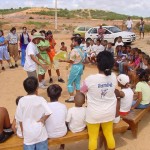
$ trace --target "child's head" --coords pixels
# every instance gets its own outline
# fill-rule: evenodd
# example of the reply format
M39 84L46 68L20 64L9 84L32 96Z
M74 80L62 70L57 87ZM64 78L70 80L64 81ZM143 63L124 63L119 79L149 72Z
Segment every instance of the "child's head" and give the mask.
M25 91L29 94L35 94L37 92L38 86L38 82L37 78L32 76L33 77L28 77L28 78L24 80L23 84Z
M98 70L101 72L105 72L103 73L107 76L111 75L112 67L113 69L114 64L115 60L114 62L114 58L112 54L113 53L111 53L107 51L103 51L99 53L97 57L97 64Z
M3 30L0 30L0 37L4 35L4 34Z
M59 85L55 84L50 85L47 89L47 94L51 101L52 102L58 101L58 100L61 95L62 89Z
M106 40L103 41L103 46L107 46L108 45L108 41Z
M119 43L122 42L122 37L120 35L117 40Z
M122 52L126 53L126 46L122 46Z
M80 46L80 44L81 44L83 39L79 37L75 37L77 38L74 38L73 43L74 46Z
M85 95L83 93L79 92L78 91L74 98L76 108L77 107L82 107L85 102Z
M90 46L90 42L87 41L86 44L87 48L88 47Z
M65 46L65 43L63 42L61 42L61 46Z
M93 45L94 45L94 40L90 40L90 44Z
M127 53L130 53L131 49L131 46L127 45L126 47Z
M16 99L16 105L18 105L19 101L23 96L18 96Z
M37 32L37 30L36 29L32 29L31 34L31 35L35 35L33 34Z
M139 76L139 81L149 82L147 81L149 81L150 71L149 69L145 69L147 70L142 71Z
M148 62L150 58L148 55L146 55L143 57L143 61L144 65L148 66Z
M108 48L112 48L112 43L110 41L108 44Z
M117 78L118 82L118 86L123 87L128 87L129 85L130 80L128 75L122 74L120 74Z
M82 38L82 44L85 44L85 38Z
M99 41L98 39L96 42L96 46L97 44L99 46L101 43L100 39Z
M41 35L45 37L46 35L46 31L45 30L42 30L38 32L42 34Z

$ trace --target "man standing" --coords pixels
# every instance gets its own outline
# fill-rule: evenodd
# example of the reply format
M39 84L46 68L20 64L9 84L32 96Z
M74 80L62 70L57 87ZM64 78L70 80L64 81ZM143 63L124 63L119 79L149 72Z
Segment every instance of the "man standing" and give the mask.
M143 34L143 40L144 38L144 26L145 22L144 22L143 18L141 18L140 23L139 29L140 31L140 40L141 38L141 34Z
M130 32L132 31L133 21L132 22L131 17L128 17L128 20L126 21L127 31Z
M104 39L105 29L102 28L102 25L100 25L98 31L98 38L99 40L103 40Z
M26 49L26 58L24 66L24 70L27 72L28 76L29 78L29 76L33 76L37 78L37 74L36 69L38 64L39 65L45 70L49 69L48 68L48 67L49 66L45 65L46 63L46 62L41 56L39 53L39 52L36 45L40 43L40 40L42 40L45 38L39 33L35 33L32 38L32 40L28 45ZM43 61L45 64L42 64L36 57L37 57Z

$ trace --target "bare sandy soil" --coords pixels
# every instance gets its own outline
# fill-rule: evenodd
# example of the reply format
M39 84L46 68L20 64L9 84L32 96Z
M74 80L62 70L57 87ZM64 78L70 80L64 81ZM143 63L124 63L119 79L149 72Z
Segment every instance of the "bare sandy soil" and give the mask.
M11 70L8 67L7 63L5 61L6 71L2 71L0 74L0 107L6 107L8 110L10 115L11 121L13 120L16 108L15 101L16 97L19 96L26 95L22 85L23 81L27 76L26 73L20 65L19 68ZM150 146L149 142L150 136L150 113L146 114L140 123L139 126L138 138L134 139L131 134L131 131L127 131L125 134L121 134L115 135L117 150L150 150ZM56 49L60 49L60 42L64 41L69 49L71 32L68 32L70 33L64 31L58 34L55 34L54 36L56 40L57 44ZM146 35L145 39L143 39L139 40L139 39L132 44L133 47L138 47L140 48L148 54L150 55L150 51L149 49L150 45L146 43L149 40L150 36ZM82 141L75 143L69 144L66 146L66 150L76 150L78 149L83 150L87 150L88 141ZM83 81L88 75L92 74L97 73L97 71L96 66L88 65L87 65L83 74L82 79ZM67 82L68 71L65 69L67 64L63 63L60 66L61 75L63 79ZM69 97L66 86L66 82L65 84L60 84L63 88L62 97L61 95L60 101L65 104L64 100L65 100ZM46 91L46 90L39 89L39 95L43 96L48 102L49 100L47 96ZM55 71L53 69L53 75L54 83L58 83ZM7 19L12 21L11 25L15 26L15 22L13 25L14 18L13 21L10 17L5 19L7 20ZM83 20L78 20L78 22L74 20L78 26L80 21L82 25L82 21L85 23L85 21ZM73 106L75 104L66 104L68 108ZM58 149L58 147L53 147L50 149L54 150ZM46 79L48 83L48 74L46 74ZM95 24L98 24L97 20Z

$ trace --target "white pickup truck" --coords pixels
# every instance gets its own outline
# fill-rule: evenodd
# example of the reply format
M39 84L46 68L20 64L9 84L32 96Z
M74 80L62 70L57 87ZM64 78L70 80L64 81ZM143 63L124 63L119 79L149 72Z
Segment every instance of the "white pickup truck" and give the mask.
M121 31L118 27L114 26L103 26L103 29L105 29L104 40L107 40L109 42L114 43L116 42L118 37L121 36L124 43L129 44L130 44L134 41L136 40L136 36L135 33L126 31ZM90 40L90 39L94 40L98 38L98 32L99 26L97 27L93 27L88 30L85 34L85 37L86 41Z

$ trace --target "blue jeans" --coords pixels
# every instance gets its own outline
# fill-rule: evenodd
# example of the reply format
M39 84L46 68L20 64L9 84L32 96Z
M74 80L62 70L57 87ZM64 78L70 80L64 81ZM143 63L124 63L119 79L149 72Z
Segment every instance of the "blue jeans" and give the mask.
M48 140L45 141L31 145L25 145L24 143L24 150L48 150Z
M26 53L26 49L27 45L23 44L21 47L21 66L24 66Z
M124 62L120 62L119 65L119 72L120 74L124 74L124 69L123 71L124 67L123 69Z
M138 109L145 109L149 107L150 107L150 104L144 104L146 105L140 104L135 108ZM132 104L132 106L136 103L135 99Z

